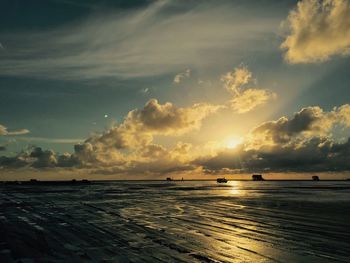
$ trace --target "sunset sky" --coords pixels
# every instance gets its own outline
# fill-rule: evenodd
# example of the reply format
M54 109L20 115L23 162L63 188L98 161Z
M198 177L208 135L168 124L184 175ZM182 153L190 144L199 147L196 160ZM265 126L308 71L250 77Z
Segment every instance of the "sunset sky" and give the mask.
M230 0L176 1L136 1L48 0L43 1L5 0L0 2L0 174L13 179L40 174L39 178L59 179L62 174L77 174L91 178L158 178L168 177L204 178L255 172L270 173L323 173L339 174L350 170L350 13L350 0L257 1Z

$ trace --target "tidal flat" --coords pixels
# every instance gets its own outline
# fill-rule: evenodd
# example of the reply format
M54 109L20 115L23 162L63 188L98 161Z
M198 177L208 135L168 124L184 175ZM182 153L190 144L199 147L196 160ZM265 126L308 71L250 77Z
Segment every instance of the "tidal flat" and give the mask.
M241 181L230 181L226 184L219 184L213 181L97 181L90 184L0 184L0 262L197 262L349 262L350 254L350 181L265 181L261 182Z

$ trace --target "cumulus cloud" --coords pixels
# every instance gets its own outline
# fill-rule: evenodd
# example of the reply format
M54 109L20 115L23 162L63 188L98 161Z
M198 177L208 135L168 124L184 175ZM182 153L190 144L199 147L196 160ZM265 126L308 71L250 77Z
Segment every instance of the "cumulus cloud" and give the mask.
M50 150L42 150L42 148L38 147L37 147L33 149L29 156L36 159L32 164L32 166L37 168L48 167L54 167L57 165L57 161L56 156L54 152Z
M180 108L175 106L169 102L161 104L155 99L150 99L142 109L135 109L129 112L122 123L100 134L93 135L82 144L75 145L75 155L86 165L114 165L123 166L130 163L130 157L137 156L138 160L143 159L144 153L139 149L148 150L148 156L155 156L156 153L162 153L162 156L168 156L161 151L166 149L156 146L152 143L155 135L167 135L176 136L194 130L199 129L203 119L220 108L219 106L215 106L203 103L194 105L186 108Z
M51 150L44 150L40 147L32 147L29 149L21 152L14 156L9 157L5 156L0 156L0 168L14 168L31 167L40 169L41 168L68 167L71 167L80 165L79 161L74 154L65 153L61 155Z
M5 168L33 167L38 169L60 167L65 168L69 167L86 168L96 171L107 173L152 173L156 174L192 170L196 168L191 163L195 156L191 144L179 142L173 147L167 148L161 145L153 143L153 137L157 135L164 135L177 136L193 130L199 129L204 118L218 110L221 106L215 106L205 103L195 104L189 107L177 107L168 102L161 105L156 99L152 99L147 102L143 108L130 111L121 123L100 134L93 134L82 143L74 145L74 152L71 154L67 153L59 154L51 150L44 150L39 147L34 147L27 151L24 151L13 157L1 157L0 162L0 167Z
M173 80L173 82L177 84L181 83L184 79L189 78L190 78L191 74L191 70L190 69L186 69L186 70L187 71L181 72L176 75L175 76Z
M45 150L39 147L33 147L12 157L0 156L0 168L11 168L32 167L37 169L58 167L65 168L73 167L87 169L91 172L109 174L128 174L159 175L167 173L183 172L203 172L212 174L221 173L261 171L277 172L282 171L350 171L350 140L336 140L333 136L334 131L340 128L346 135L346 129L350 129L350 105L346 104L328 111L316 106L306 107L295 113L290 117L283 116L279 119L265 122L252 129L241 143L232 149L222 148L211 151L206 151L204 146L195 146L189 143L179 142L173 146L168 147L155 143L153 137L157 135L169 135L174 136L200 128L202 119L219 108L206 104L198 104L185 108L179 108L170 103L161 104L156 100L152 99L146 103L143 108L130 111L121 123L100 134L91 135L84 143L75 145L73 153L59 154L51 150Z
M195 163L202 166L204 170L210 173L214 173L220 171L252 172L261 171L277 172L281 171L285 172L290 171L300 172L317 171L350 171L349 161L350 145L350 140L344 143L337 143L328 138L314 137L304 141L300 145L290 144L283 146L279 145L269 146L264 146L258 149L245 150L241 148L234 150L225 150L212 157L197 159Z
M295 113L293 117L289 119L284 116L275 121L269 121L262 124L255 128L251 133L252 140L258 146L262 144L262 142L272 144L281 144L288 143L294 139L298 139L301 137L324 136L328 136L336 124L337 125L341 125L346 127L350 126L350 105L346 104L338 108L334 108L332 111L326 112L317 106L303 108L299 112Z
M136 109L129 112L122 123L112 128L101 135L93 136L86 141L93 144L100 143L112 146L118 149L129 148L134 148L149 144L153 139L153 135L179 135L195 129L199 129L202 121L206 117L210 114L218 110L221 106L216 106L204 103L194 104L193 106L186 108L179 108L168 102L161 104L155 99L150 99L142 109Z
M305 0L298 2L296 9L292 10L289 15L286 22L289 28L289 34L280 47L286 50L285 59L290 63L309 63L322 62L328 60L335 55L350 55L350 2L347 0Z
M332 132L336 126L345 127L350 127L350 105L346 104L327 112L316 106L304 108L294 114L292 118L282 117L275 121L266 122L253 129L242 144L234 149L230 149L222 150L213 156L200 157L194 163L203 167L205 171L212 172L223 170L252 171L341 171L350 170L350 164L349 166L350 138L347 142L336 141L332 136Z
M232 94L232 98L229 103L231 107L235 112L240 113L245 113L250 111L272 99L276 97L276 94L266 89L258 89L256 83L258 82L253 77L252 73L245 65L241 65L230 72L227 73L221 77L221 81L224 83L224 87Z
M0 168L19 168L23 167L28 166L29 162L27 160L28 156L22 155L24 154L20 154L18 155L13 157L1 156L0 159Z
M192 144L179 142L173 147L168 149L161 145L155 144L150 144L144 147L139 149L132 154L127 156L127 161L122 165L112 166L105 170L109 173L115 173L115 172L131 174L161 174L177 172L184 171L188 171L195 170L197 167L190 163L192 162L196 156L192 150Z
M0 124L0 136L11 135L21 135L30 133L30 131L26 129L22 129L13 131L9 131L8 128Z

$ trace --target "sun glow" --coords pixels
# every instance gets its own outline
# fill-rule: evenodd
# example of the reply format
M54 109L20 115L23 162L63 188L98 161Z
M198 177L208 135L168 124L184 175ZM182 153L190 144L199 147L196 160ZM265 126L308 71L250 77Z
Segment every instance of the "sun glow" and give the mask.
M230 149L236 148L238 145L242 143L242 138L232 138L228 140L226 144L226 147Z

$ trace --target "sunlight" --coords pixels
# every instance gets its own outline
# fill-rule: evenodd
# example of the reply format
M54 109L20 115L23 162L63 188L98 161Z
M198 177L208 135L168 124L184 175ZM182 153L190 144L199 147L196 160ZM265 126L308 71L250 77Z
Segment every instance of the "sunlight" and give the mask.
M236 147L238 147L236 146L242 143L242 138L232 138L228 140L226 144L226 147L230 149L232 149Z

